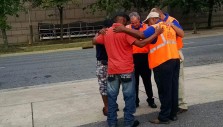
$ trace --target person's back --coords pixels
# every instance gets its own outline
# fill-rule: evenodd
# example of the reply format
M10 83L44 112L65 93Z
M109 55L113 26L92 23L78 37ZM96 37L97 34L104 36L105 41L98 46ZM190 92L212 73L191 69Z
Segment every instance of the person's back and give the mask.
M134 67L132 53L132 44L137 40L131 36L124 33L115 33L113 32L113 28L117 26L125 25L127 21L127 18L123 15L119 15L115 17L116 24L115 22L112 27L111 27L107 30L106 34L97 36L97 34L93 40L93 44L104 44L107 52L108 58L108 85L107 89L108 97L108 115L107 120L109 127L117 127L117 108L118 110L117 101L117 97L119 93L119 89L121 84L122 86L122 90L124 98L125 103L124 114L124 125L127 127L135 127L139 125L139 121L135 120L134 115L132 114L134 114L136 110L135 99L135 89L134 85L135 81L134 74Z
M134 39L130 36L124 33L115 33L113 32L113 28L116 26L123 25L115 22L112 27L109 28L107 32L104 36L104 44L106 48L106 50L108 54L108 74L119 74L128 73L132 72L134 67L132 53L132 43L135 42L130 40Z

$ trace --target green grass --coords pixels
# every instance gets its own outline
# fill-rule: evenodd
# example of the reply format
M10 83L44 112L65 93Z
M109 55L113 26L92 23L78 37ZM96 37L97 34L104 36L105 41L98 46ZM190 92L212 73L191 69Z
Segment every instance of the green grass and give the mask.
M83 47L83 48L87 47L91 47L93 46L91 42L91 38L78 38L80 39L70 40L65 40L62 42L59 40L53 40L47 41L35 42L34 44L30 45L26 43L14 44L10 44L8 48L9 49L5 49L3 44L0 45L0 54L20 53L25 52L43 51L52 50L53 50L69 48Z

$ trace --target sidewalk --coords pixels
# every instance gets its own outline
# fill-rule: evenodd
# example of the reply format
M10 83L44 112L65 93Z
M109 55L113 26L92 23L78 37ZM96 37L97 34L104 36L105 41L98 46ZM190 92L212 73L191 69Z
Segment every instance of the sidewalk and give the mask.
M45 84L36 87L20 88L5 90L0 90L0 127L73 127L80 126L93 127L106 126L106 118L102 114L102 101L98 89L97 78L85 80L68 82L64 82L52 84ZM223 63L217 63L219 64L214 64L202 66L186 67L185 70L185 88L186 100L189 106L189 110L186 114L193 116L198 114L190 111L196 111L201 114L205 111L209 111L208 109L202 110L200 109L207 106L195 106L199 108L192 107L196 105L213 102L213 103L219 112L217 116L218 120L212 121L218 127L223 126L223 122L221 122L223 114L222 110L223 90ZM146 102L146 96L144 88L142 84L140 84L140 90L139 95L141 100L140 105L135 114L141 123L139 127L144 126L155 126L147 122L151 116L156 117L159 110L160 104L158 98L156 85L153 80L153 87L156 104L158 104L158 108L156 110L149 108ZM196 127L201 124L193 124L193 120L195 119L202 124L211 119L215 112L210 112L205 115L197 118L186 117L179 117L180 126L192 126ZM124 104L121 92L120 92L118 100L120 110L118 113L119 118L123 118L123 110ZM178 123L171 122L170 126L174 126L179 127ZM187 122L186 122L182 119L187 119ZM213 125L207 124L208 127ZM220 101L219 103L215 103L216 101Z
M216 28L208 29L199 29L197 30L197 34L193 34L193 30L186 30L184 31L185 33L184 39L194 38L205 37L212 36L223 35L223 27L214 27Z

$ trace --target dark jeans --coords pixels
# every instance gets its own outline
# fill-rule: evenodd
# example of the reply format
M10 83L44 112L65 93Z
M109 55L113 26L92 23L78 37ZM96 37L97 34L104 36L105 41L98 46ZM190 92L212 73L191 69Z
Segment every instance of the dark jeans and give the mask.
M158 119L162 121L168 121L170 117L176 116L178 108L178 98L179 76L180 60L178 59L172 59L170 60L169 60L164 63L153 69L154 73L154 77L157 85L159 97L161 104L161 110L159 114Z
M148 53L136 53L138 54L133 54L135 68L135 72L136 86L135 87L136 91L136 103L137 105L140 101L138 96L139 90L139 76L143 77L142 78L142 79L145 89L148 99L147 97L147 101L149 104L154 103L152 87L151 78L151 70L149 69L148 60Z

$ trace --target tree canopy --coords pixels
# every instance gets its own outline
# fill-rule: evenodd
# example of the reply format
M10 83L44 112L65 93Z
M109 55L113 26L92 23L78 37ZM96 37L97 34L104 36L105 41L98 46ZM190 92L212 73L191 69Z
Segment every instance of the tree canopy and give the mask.
M1 1L0 4L1 2L0 7L0 28L3 29L9 29L10 27L6 21L7 21L7 17L10 16L14 16L14 15L18 16L18 12L20 11L22 7L21 4L21 0L0 0Z
M63 31L64 33L63 28L63 13L64 7L68 2L72 2L73 4L78 5L79 1L80 0L36 0L37 4L38 2L40 7L41 6L43 8L49 8L56 7L58 9L60 17L60 39L63 40Z
M7 30L11 28L7 21L7 17L10 16L18 16L18 12L22 9L21 2L21 0L0 0L0 24L0 28L2 32L2 35L4 43L6 50L8 47L8 41L6 33L6 29Z
M139 13L142 11L146 11L151 9L151 8L155 6L159 6L160 5L160 1L154 0L97 0L96 2L91 4L88 6L92 11L93 13L97 11L106 11L107 16L109 17L114 13L118 11L122 11L123 12L129 10L133 9L131 8L136 8ZM84 9L86 9L85 7Z

